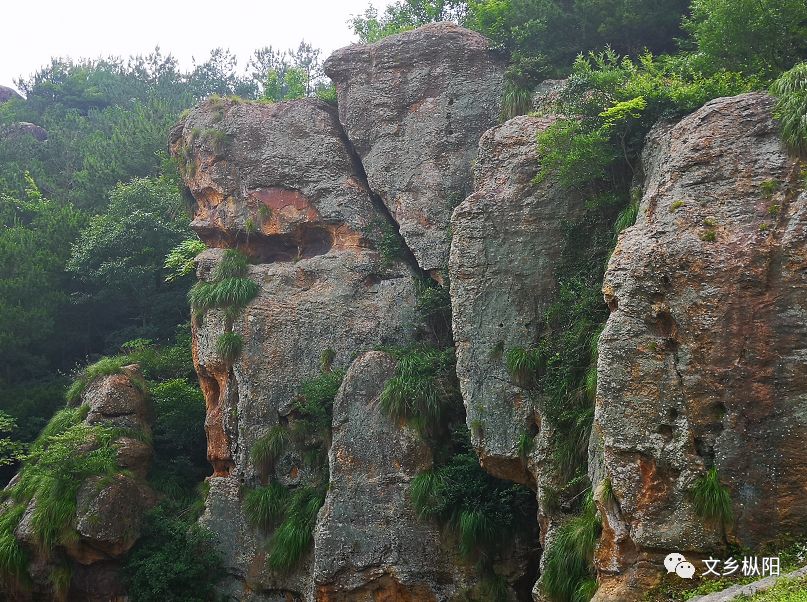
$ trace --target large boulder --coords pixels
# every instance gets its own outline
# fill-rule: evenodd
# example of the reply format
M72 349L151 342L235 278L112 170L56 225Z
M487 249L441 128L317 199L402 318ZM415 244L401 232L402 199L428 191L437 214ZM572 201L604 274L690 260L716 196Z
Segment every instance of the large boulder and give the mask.
M608 267L603 290L612 314L600 339L596 411L590 470L595 485L609 479L614 498L599 501L604 530L595 559L601 584L596 600L640 600L665 570L661 561L672 550L694 560L714 553L718 558L729 543L755 549L786 534L804 534L807 528L804 484L807 480L807 377L804 350L807 346L807 275L804 251L807 240L807 201L796 160L787 154L771 117L773 99L761 93L714 100L678 123L658 125L649 135L643 159L646 180L637 223L622 234ZM734 520L728 524L699 516L693 502L693 486L713 467L730 493Z
M354 361L345 377L333 408L333 442L329 453L331 480L325 504L321 512L315 537L314 571L315 599L321 602L391 600L413 601L444 600L461 591L468 578L463 572L456 552L452 553L450 546L442 545L439 531L434 524L418 519L409 499L409 484L418 473L431 467L431 449L415 431L387 417L380 409L379 398L385 382L395 374L395 360L384 352L367 352Z
M215 347L227 321L221 310L209 310L193 327L194 360L207 404L208 455L214 468L203 522L216 533L229 571L225 587L236 598L282 592L302 598L312 589L311 557L304 560L297 570L281 576L270 573L263 564L266 537L248 525L241 507L242 485L258 484L262 470L253 463L250 451L256 440L291 415L299 384L320 374L322 352L334 353L333 369L347 369L355 354L384 344L401 345L413 340L415 317L415 273L405 260L378 252L380 238L394 228L374 201L342 135L335 111L322 101L306 100L271 105L211 100L197 107L172 133L171 149L183 161L185 182L197 201L192 226L211 248L199 257L198 277L207 280L227 248L238 248L251 259L248 276L261 287L257 297L233 320L232 329L243 337L243 351L232 364L221 359ZM292 487L306 483L309 476L301 454L293 447L276 462L270 477Z
M23 97L13 89L9 87L3 86L0 85L0 104L7 102L14 99L20 99Z
M339 116L351 145L363 164L371 190L380 197L399 225L401 234L422 268L438 276L447 263L450 241L448 229L452 208L471 192L471 166L481 134L498 122L501 103L504 62L491 48L488 40L479 34L450 23L434 23L366 45L352 45L337 51L324 63L325 72L335 83L338 96Z

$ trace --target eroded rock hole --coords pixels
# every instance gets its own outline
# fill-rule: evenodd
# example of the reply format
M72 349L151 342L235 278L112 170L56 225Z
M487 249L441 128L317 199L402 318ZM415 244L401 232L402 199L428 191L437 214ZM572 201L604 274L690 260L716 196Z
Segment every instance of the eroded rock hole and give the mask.
M327 228L319 226L303 225L291 233L277 234L268 235L260 232L250 233L239 231L237 233L223 232L219 230L198 231L199 236L207 246L217 248L237 248L246 255L254 263L289 262L327 254L333 248L334 240L332 232Z

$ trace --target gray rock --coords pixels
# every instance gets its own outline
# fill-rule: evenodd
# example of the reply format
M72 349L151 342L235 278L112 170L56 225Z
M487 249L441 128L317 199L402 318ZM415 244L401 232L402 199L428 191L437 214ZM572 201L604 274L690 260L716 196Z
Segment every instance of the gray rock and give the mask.
M514 347L529 348L536 343L545 310L555 300L557 287L554 269L566 243L564 223L583 211L583 201L549 180L537 185L532 182L538 167L535 137L555 119L521 116L490 130L482 137L475 172L475 192L456 208L452 220L453 239L451 248L450 271L454 337L457 353L457 371L473 441L485 469L498 477L535 486L538 473L542 472L539 444L529 466L520 458L517 448L519 437L525 433L543 440L541 415L532 403L526 389L507 373L505 354Z
M23 97L13 89L9 87L4 86L0 86L0 104L7 102L13 99L20 99Z
M451 23L434 23L366 45L352 45L335 52L324 64L324 71L336 84L340 120L366 171L370 188L379 195L400 226L400 231L422 269L436 273L446 267L450 241L448 229L452 208L471 191L471 166L481 134L497 123L500 112L504 63L490 48L489 41L482 36Z
M214 344L226 325L221 310L210 310L193 328L195 364L207 402L208 455L215 469L203 522L217 535L230 578L229 589L241 600L247 590L269 596L281 590L302 595L311 589L310 557L289 575L273 575L264 568L264 536L247 525L240 508L241 486L257 484L262 472L252 461L249 452L257 439L292 413L298 386L319 374L321 353L329 348L335 352L334 369L347 369L355 354L383 344L405 344L413 340L415 326L413 270L402 260L382 257L376 249L385 215L374 204L360 174L356 170L332 109L319 101L306 100L273 105L210 101L195 109L172 135L172 152L187 157L185 180L198 202L192 225L210 247L237 247L252 258L248 276L260 285L260 293L233 322L233 330L243 336L244 344L240 357L230 366L218 356ZM276 463L270 476L289 486L308 483L311 477L294 445ZM198 277L207 279L224 251L212 248L198 257ZM213 127L227 133L227 150L224 156L210 142Z
M29 122L17 122L8 125L0 129L0 138L17 138L25 136L32 136L36 141L45 142L48 138L48 132L42 127Z
M595 600L637 600L661 578L663 556L674 550L694 560L723 550L727 541L756 550L786 533L803 533L807 527L807 507L803 502L803 485L807 477L807 453L802 442L807 438L807 375L803 369L807 344L807 278L803 255L807 237L807 197L800 184L798 162L787 154L771 117L772 98L758 93L714 100L675 125L661 124L649 135L643 159L646 179L637 225L623 232L608 267L603 289L611 314L600 340L594 440L599 440L601 460L595 482L609 477L619 507L604 511L604 528L596 558L601 586ZM690 494L693 486L713 465L730 491L735 522L727 526L698 517Z
M380 410L379 397L385 382L395 374L395 360L383 352L369 352L355 360L348 371L334 404L332 445L329 453L331 480L325 504L320 513L316 532L314 565L315 599L329 602L368 599L445 600L463 590L467 581L455 552L441 544L440 532L435 525L418 519L409 500L409 483L417 474L431 466L431 450L415 431L390 419Z

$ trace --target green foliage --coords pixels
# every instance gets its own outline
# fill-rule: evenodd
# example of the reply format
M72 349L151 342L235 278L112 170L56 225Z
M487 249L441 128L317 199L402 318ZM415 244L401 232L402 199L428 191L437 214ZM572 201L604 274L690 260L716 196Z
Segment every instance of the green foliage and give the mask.
M394 418L407 420L423 431L432 430L441 423L447 406L457 399L458 389L454 368L455 360L453 348L441 350L429 347L414 347L395 351L397 363L395 376L386 383L380 397L380 403L383 411Z
M389 268L397 261L403 258L406 247L400 235L392 224L388 221L379 218L372 221L365 229L363 233L374 242L375 246L379 253L381 260L381 267L385 269Z
M377 10L371 5L360 15L352 16L348 22L354 33L362 43L371 43L388 36L407 31L428 23L444 21L461 21L467 9L467 3L462 0L399 0L386 7L384 13L379 15Z
M432 278L424 277L415 280L417 301L415 309L427 329L433 343L437 345L449 345L453 343L452 330L452 309L448 281L441 285L435 282Z
M248 278L238 277L231 277L220 280L209 282L201 281L194 285L188 294L189 301L194 312L201 315L211 308L228 308L243 309L258 293L260 289L259 285Z
M288 428L280 425L276 425L270 429L267 433L256 440L251 449L251 458L256 465L264 467L268 467L273 464L282 454L286 449L290 441L291 436Z
M230 363L234 362L241 354L243 347L243 338L240 334L233 332L224 332L216 339L216 352L225 362Z
M68 389L66 396L66 400L71 404L77 403L89 384L100 377L120 373L123 367L132 363L131 358L127 355L118 355L120 356L105 357L83 369ZM145 382L139 382L133 379L133 383L145 391L146 387Z
M522 386L530 386L534 380L545 367L545 358L541 348L536 348L526 349L519 347L508 349L506 356L507 371L514 380Z
M320 359L320 368L321 372L328 372L332 371L333 362L336 356L336 352L331 348L327 348L321 352Z
M620 212L614 224L614 234L617 235L627 228L634 225L638 216L639 210L639 204L637 203L631 202Z
M24 450L24 445L11 437L16 428L16 421L9 415L6 412L0 411L0 466L14 463L22 457Z
M273 533L268 548L266 562L269 569L280 572L290 571L301 560L313 541L313 532L316 522L317 513L324 503L325 493L324 489L312 487L301 487L290 493L283 512L283 519Z
M124 575L128 594L133 602L206 602L212 598L215 585L224 572L221 560L216 550L212 534L196 523L195 515L176 516L166 504L161 504L147 514L140 538L126 560Z
M802 62L791 69L778 78L771 87L771 91L778 97L774 110L774 116L778 120L781 135L786 144L795 152L803 156L807 155L807 62Z
M468 559L477 558L491 559L500 545L511 542L525 523L530 520L532 495L526 488L496 479L488 474L481 468L477 457L467 442L467 432L463 432L463 448L440 467L419 474L410 484L410 494L414 508L421 517L435 519L456 538L461 554Z
M725 525L730 525L733 520L732 502L729 490L720 481L717 469L713 467L695 483L692 489L692 495L694 508L697 514L706 520L715 521Z
M194 236L183 241L176 246L172 248L166 256L163 266L169 273L165 278L165 282L172 282L178 279L192 274L195 270L195 259L197 255L206 249L206 247L203 242Z
M695 45L694 62L708 72L723 69L761 76L764 80L774 77L807 56L807 5L801 0L693 0L691 4L691 17L685 20L685 28L691 35Z
M520 458L525 461L534 448L534 437L532 434L525 432L520 435L516 447L517 451Z
M26 571L28 564L28 555L20 543L13 534L26 510L26 504L17 503L3 511L0 515L0 584L9 586L23 579L27 575ZM10 590L11 586L6 588Z
M76 497L80 484L89 476L110 476L119 471L115 441L124 433L119 429L98 425L92 426L82 422L88 411L87 405L77 408L67 408L58 412L32 445L20 471L18 480L3 492L3 496L25 506L34 498L36 502L31 518L31 527L42 549L48 551L58 544L66 544L76 537L72 524L76 509Z
M290 502L290 495L288 489L275 481L265 486L247 490L244 499L244 511L251 525L264 531L268 530L278 522L286 513Z
M528 113L532 110L532 102L533 92L528 88L522 88L508 81L505 85L502 101L501 118L504 121L520 115L524 115Z
M593 500L589 494L584 504L582 513L570 519L559 527L553 543L547 550L543 573L541 579L541 587L550 600L561 602L569 600L576 602L590 601L591 595L596 589L596 581L591 567L596 543L600 529Z

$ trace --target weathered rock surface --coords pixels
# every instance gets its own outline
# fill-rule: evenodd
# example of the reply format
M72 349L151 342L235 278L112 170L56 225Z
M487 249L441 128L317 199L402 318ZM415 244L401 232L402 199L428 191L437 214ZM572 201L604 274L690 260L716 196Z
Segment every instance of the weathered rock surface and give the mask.
M490 48L490 42L481 35L450 23L435 23L367 45L353 45L337 51L324 63L325 72L335 83L338 95L339 117L356 152L361 159L370 187L384 202L400 226L400 232L422 269L436 273L446 267L450 242L448 229L452 208L471 191L471 164L476 155L478 141L482 133L497 123L500 111L504 63Z
M461 565L449 546L441 546L440 533L433 524L418 520L409 500L409 483L418 473L431 467L431 450L415 431L390 419L379 408L379 397L386 381L395 374L395 360L383 352L368 352L354 361L345 377L333 410L333 440L330 452L331 482L315 535L314 571L315 599L321 602L392 600L412 601L444 600L459 592L468 578L461 569Z
M455 210L452 220L453 237L449 267L453 313L453 329L457 354L457 371L473 441L485 469L498 477L537 486L545 480L544 455L548 429L525 389L508 374L505 357L508 350L516 347L529 348L537 342L545 310L556 298L557 286L554 269L566 244L565 221L571 220L583 210L583 201L548 179L538 185L532 182L539 165L535 137L554 121L553 117L523 117L515 118L485 133L480 142L479 156L475 168L475 191ZM525 434L537 438L534 451L526 463L517 450L519 438Z
M195 109L174 135L171 146L176 155L186 155L194 168L186 170L186 181L198 203L192 225L210 247L238 247L256 263L249 266L249 277L260 285L261 291L232 325L245 341L241 357L230 366L219 358L214 345L225 325L220 310L211 310L194 328L194 358L207 403L208 454L214 469L204 522L218 535L232 580L228 586L235 597L246 597L245 583L254 594L305 596L311 589L310 557L294 574L281 577L269 574L263 566L265 538L247 525L240 507L240 485L255 483L259 473L249 457L255 440L290 414L299 384L319 374L321 352L331 348L335 353L334 368L346 368L355 353L383 344L405 344L413 339L415 302L413 273L405 262L383 257L375 250L379 229L387 218L374 204L345 144L335 112L323 102L305 100L271 105L208 102ZM305 483L308 478L302 457L292 449L276 462L273 477L289 487ZM199 277L206 279L224 251L212 248L199 256ZM204 132L215 127L228 138L226 155L216 154Z
M721 551L727 541L754 549L787 533L804 533L807 526L807 453L803 443L807 434L807 374L804 350L807 346L807 200L797 162L786 154L771 117L772 99L762 93L714 100L676 125L660 125L650 134L644 155L645 191L637 224L622 234L607 270L603 291L612 313L600 340L596 413L592 447L599 459L592 463L592 481L610 479L616 501L600 502L604 528L596 559L601 586L595 600L638 600L659 579L665 554L674 550L692 559ZM736 521L725 529L698 516L693 506L691 487L713 466L730 492Z
M13 89L5 86L0 86L0 103L8 102L13 99L23 98L22 96Z
M36 141L45 142L48 138L48 134L47 130L35 124L28 122L16 122L8 125L0 129L0 138L18 138L24 136L32 136Z
M31 560L28 571L34 586L31 591L21 593L13 599L52 599L50 577L59 559L68 563L75 578L71 581L68 599L94 601L113 600L123 594L124 589L119 576L120 561L139 538L143 514L156 503L155 495L144 479L150 464L152 452L151 447L139 439L124 437L115 442L120 445L118 455L120 467L130 470L133 474L119 473L109 477L89 477L79 485L76 501L76 513L73 524L77 537L67 545L53 550L43 550L31 522L37 501L32 499L15 531L15 536L28 549ZM145 440L151 431L151 409L146 393L135 383L143 383L143 377L137 365L123 367L121 373L99 377L88 386L79 403L91 406L85 422L90 425L121 427L140 432ZM87 452L92 449L93 441L87 441Z

